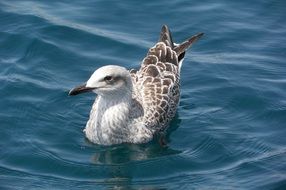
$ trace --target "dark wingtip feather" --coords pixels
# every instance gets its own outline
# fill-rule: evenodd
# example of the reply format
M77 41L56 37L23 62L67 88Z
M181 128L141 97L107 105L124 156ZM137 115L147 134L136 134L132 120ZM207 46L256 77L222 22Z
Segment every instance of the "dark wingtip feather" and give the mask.
M173 41L172 38L171 33L167 25L163 25L161 31L159 41L160 42L166 43L165 44L173 49L174 47Z
M191 45L204 35L204 33L199 33L195 35L190 38L186 41L180 44L176 47L175 46L174 51L177 51L175 52L179 55L186 51Z
M188 40L190 43L194 43L196 41L204 35L204 33L200 32L202 33L199 33L193 36Z

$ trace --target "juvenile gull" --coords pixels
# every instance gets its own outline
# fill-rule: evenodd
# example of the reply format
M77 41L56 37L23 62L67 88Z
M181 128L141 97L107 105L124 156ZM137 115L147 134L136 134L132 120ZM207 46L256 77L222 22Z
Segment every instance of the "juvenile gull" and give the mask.
M197 40L204 34L202 33L193 36L186 41L180 44L174 44L168 27L165 24L162 28L159 40L154 47L150 48L138 71L133 69L129 71L123 67L112 65L104 66L96 70L85 84L74 88L69 93L69 95L76 95L85 92L92 91L98 95L95 100L90 113L90 117L87 123L84 131L87 138L92 142L97 144L108 145L124 143L145 143L151 141L156 134L165 131L170 121L175 115L180 96L180 71L186 50Z

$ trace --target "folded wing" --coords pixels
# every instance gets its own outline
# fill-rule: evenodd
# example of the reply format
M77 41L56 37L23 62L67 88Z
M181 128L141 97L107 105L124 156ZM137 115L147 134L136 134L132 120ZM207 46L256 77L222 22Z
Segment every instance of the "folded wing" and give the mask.
M167 26L165 24L162 28L158 42L154 47L150 48L146 56L142 62L140 69L138 71L132 70L130 71L134 86L134 98L139 102L140 102L144 111L143 122L146 126L157 131L164 130L168 123L175 115L180 95L180 70L183 58L184 58L185 52L193 43L203 35L202 33L196 35L184 42L178 45L174 45L171 34Z

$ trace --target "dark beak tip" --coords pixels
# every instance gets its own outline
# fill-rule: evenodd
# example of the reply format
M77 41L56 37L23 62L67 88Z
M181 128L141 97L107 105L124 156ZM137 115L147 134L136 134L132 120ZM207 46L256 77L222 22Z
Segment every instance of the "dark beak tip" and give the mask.
M75 92L74 89L71 89L68 93L68 96L73 96L77 94Z
M68 93L68 96L74 96L81 93L83 89L83 86L79 86L79 87L72 88Z
M72 96L76 94L73 93L73 90L70 90L68 94L68 96Z
M70 90L68 94L68 96L73 96L83 93L91 91L96 88L85 87L87 86L84 84L82 85L81 85Z

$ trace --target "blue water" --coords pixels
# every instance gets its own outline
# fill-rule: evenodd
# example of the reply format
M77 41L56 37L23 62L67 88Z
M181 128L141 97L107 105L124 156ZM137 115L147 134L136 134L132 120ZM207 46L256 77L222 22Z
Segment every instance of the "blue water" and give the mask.
M278 0L203 1L184 0L164 1L116 1L90 0L78 1L0 0L0 131L0 189L246 189L286 189L286 11L286 1ZM182 70L181 99L177 115L171 125L167 147L161 147L155 142L144 145L119 145L108 147L90 144L84 137L82 131L88 118L90 109L95 96L91 93L73 97L67 97L69 89L86 81L96 68L109 64L115 64L131 68L138 68L149 47L153 46L158 38L162 24L169 25L175 41L180 42L198 32L204 32L205 36L197 42L187 54Z

